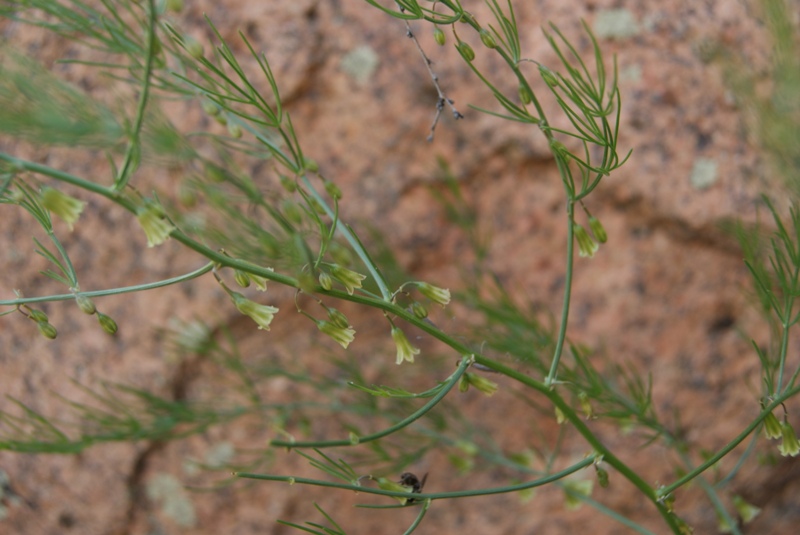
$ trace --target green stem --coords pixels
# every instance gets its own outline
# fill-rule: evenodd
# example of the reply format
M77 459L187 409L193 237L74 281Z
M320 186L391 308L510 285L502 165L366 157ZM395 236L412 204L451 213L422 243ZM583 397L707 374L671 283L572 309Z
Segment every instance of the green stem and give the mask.
M209 263L204 266L192 272L173 278L145 284L105 290L91 291L81 291L80 294L89 297L100 297L119 294L135 292L159 288L193 279L211 271L214 265L213 263ZM0 306L16 306L24 304L70 300L75 299L75 294L64 294L27 298L21 298L13 300L0 300Z
M113 191L120 192L128 183L130 178L135 170L134 166L134 159L141 150L140 145L140 135L150 91L152 67L155 44L155 24L156 14L154 0L148 0L147 32L145 37L147 46L147 55L144 67L141 92L136 112L136 117L123 161L114 182Z
M472 362L471 356L463 356L458 368L451 376L443 386L441 390L431 400L418 410L396 424L390 427L380 431L363 437L359 437L356 443L360 444L376 440L393 433L409 425L421 417L435 407L449 392L453 388ZM299 442L274 440L270 442L271 446L285 447L290 448L312 447L319 448L326 447L347 446L354 445L354 441L347 439L342 440L314 441Z
M561 479L593 464L597 456L590 456L565 469L545 477L528 482L519 484L473 490L433 493L421 493L412 495L407 492L389 491L381 489L374 489L357 485L333 482L297 477L234 472L234 476L247 479L294 483L355 491L361 493L373 494L398 498L407 498L411 496L416 500L427 500L461 498L509 493L528 489L548 484Z
M574 202L570 199L567 204L567 222L568 226L567 245L567 261L564 285L565 284L560 325L552 362L549 372L545 380L545 384L548 388L553 385L556 379L558 367L563 350L566 334L571 298L571 294L573 271L574 247Z
M303 175L302 180L304 184L313 198L318 201L326 213L332 220L337 222L336 226L336 230L345 238L362 261L375 281L384 299L388 301L391 300L391 293L383 277L366 251L358 238L357 238L348 225L342 224L336 219L337 215L328 205L324 198L317 192L306 175Z
M800 385L785 392L774 400L762 410L760 414L735 438L713 456L709 458L703 463L670 485L659 488L657 492L659 497L665 497L707 470L719 461L737 446L751 433L757 428L764 418L787 399L800 392Z
M418 515L415 520L404 533L403 535L411 535L416 529L420 524L422 520L427 512L432 502L431 500L426 500L423 504Z

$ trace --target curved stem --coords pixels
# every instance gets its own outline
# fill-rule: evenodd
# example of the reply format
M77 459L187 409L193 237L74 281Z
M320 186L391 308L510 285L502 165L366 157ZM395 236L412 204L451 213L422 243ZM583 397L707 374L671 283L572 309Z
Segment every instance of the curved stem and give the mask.
M114 182L113 190L119 192L126 186L135 169L134 164L134 159L141 150L140 145L140 135L150 91L152 67L155 45L155 25L156 13L154 0L148 0L147 32L145 37L147 48L147 56L145 60L142 83L142 89L137 107L135 120L123 161Z
M191 280L211 271L214 265L213 263L209 263L204 266L194 271L180 276L151 283L112 289L92 291L81 291L80 294L89 297L99 297L148 290L163 287L174 284ZM32 303L70 300L75 299L75 294L60 294L56 295L27 298L22 298L11 300L0 300L0 306L15 306Z
M800 385L785 392L770 403L761 412L741 433L718 452L696 468L689 472L672 484L659 488L657 493L660 498L668 495L676 490L710 468L724 457L744 440L758 427L764 418L787 399L795 395L800 392Z
M571 298L574 252L574 202L570 199L567 204L567 222L568 226L567 243L567 261L564 285L565 285L560 323L556 346L548 375L545 380L545 385L549 387L555 382L566 336Z
M591 465L595 462L596 456L592 455L565 469L550 475L529 482L505 486L473 490L432 493L418 493L410 494L406 492L391 491L380 489L376 489L349 484L333 482L297 477L234 472L234 476L247 479L288 482L293 484L297 483L302 484L355 491L361 493L373 494L398 498L407 498L412 495L415 500L430 500L472 497L508 493L528 489L552 483Z
M461 362L457 369L451 376L436 395L431 400L418 410L396 424L381 431L362 437L358 437L356 442L349 439L339 440L317 441L311 441L301 442L272 440L269 445L289 448L310 447L320 448L325 447L348 446L373 441L393 433L409 425L421 417L435 407L449 392L453 388L472 362L471 356L463 356Z

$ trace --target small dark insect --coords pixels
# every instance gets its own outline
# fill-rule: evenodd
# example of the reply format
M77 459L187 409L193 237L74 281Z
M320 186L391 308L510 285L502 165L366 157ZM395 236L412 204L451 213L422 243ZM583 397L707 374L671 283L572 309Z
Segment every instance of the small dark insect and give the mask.
M427 478L427 473L423 476L421 480L414 474L409 472L401 474L399 483L405 486L412 488L412 493L416 494L421 493ZM409 498L407 501L408 504L411 504L415 502L415 498Z

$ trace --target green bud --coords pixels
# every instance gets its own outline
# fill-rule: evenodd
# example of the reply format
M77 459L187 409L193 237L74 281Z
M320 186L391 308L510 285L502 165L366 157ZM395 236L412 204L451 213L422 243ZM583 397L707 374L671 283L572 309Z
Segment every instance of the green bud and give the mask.
M342 193L340 188L334 183L332 181L326 180L325 183L325 188L327 192L333 199L339 201L342 197Z
M319 170L319 166L317 162L311 158L307 157L304 157L303 166L304 170L310 172L315 173Z
M228 119L226 115L220 114L212 117L219 124L223 126L227 126L228 124Z
M497 383L495 383L479 375L471 373L466 373L462 376L462 380L466 379L469 384L488 396L492 396L497 391L498 387ZM460 383L459 388L462 392L467 390L462 388Z
M493 36L485 29L481 29L479 33L482 42L488 49L494 49L498 46Z
M417 283L417 287L420 292L421 293L432 301L443 306L448 305L451 299L450 291L447 289L440 288L424 282Z
M297 278L298 280L299 287L302 291L310 294L317 291L318 282L316 278L311 274L307 272L304 272L299 274Z
M48 316L42 311L35 309L30 309L29 316L30 319L37 322L43 322L45 323L49 321Z
M424 319L428 316L428 312L426 308L420 303L416 301L412 303L411 308L412 313L419 319Z
M102 329L109 334L115 334L118 329L117 323L110 317L104 314L97 312L98 321Z
M232 123L228 123L228 131L232 138L238 139L242 137L243 133L242 128L238 124Z
M595 418L592 406L587 393L582 391L578 394L579 402L583 411L585 415L586 419L591 419Z
M251 279L247 273L238 269L234 269L234 279L239 286L243 288L249 287L251 283Z
M443 46L445 44L446 40L446 36L444 32L437 26L435 28L433 33L435 41L439 46Z
M531 92L528 87L524 84L520 84L518 89L519 97L521 102L526 105L532 103L532 96Z
M218 116L221 110L217 104L209 100L204 100L202 103L202 109L206 114L212 116Z
M293 223L297 225L302 224L303 217L303 213L299 206L295 202L290 199L284 199L282 202L283 213L286 218Z
M557 75L547 68L543 66L539 66L539 71L541 76L546 83L549 87L554 88L559 85L559 81Z
M327 309L329 321L340 328L345 329L351 327L348 318L339 310L332 308Z
M574 224L573 228L576 241L578 242L579 250L579 256L591 258L596 253L600 246L591 238L586 230L580 224Z
M296 182L290 177L285 175L280 175L280 182L283 188L290 193L296 192L297 187Z
M470 386L470 382L466 376L466 374L463 374L459 380L459 382L458 386L459 392L464 393L468 391Z
M37 327L40 333L45 337L51 340L57 338L57 331L55 327L46 321L37 321Z
M466 61L471 63L475 58L475 54L473 49L467 42L459 41L456 47L460 54Z
M607 239L607 234L603 226L599 220L593 216L589 216L589 226L594 236L598 242L602 243L606 243Z
M84 313L88 315L92 315L96 313L97 310L95 305L91 299L85 295L81 294L77 294L75 298L76 303L79 309Z
M332 286L332 279L329 274L325 272L321 272L318 278L319 279L319 283L322 288L326 290L331 290Z
M609 485L609 474L605 469L595 465L597 477L598 479L598 483L601 488L607 488Z

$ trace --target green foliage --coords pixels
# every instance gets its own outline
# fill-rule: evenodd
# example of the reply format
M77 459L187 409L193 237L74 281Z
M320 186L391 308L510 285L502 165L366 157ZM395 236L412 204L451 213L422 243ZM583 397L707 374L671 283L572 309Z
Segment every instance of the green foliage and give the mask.
M597 187L631 155L618 153L621 105L615 59L609 66L587 24L582 26L591 49L587 62L567 35L550 23L543 34L559 61L550 67L525 56L512 2L486 1L491 20L480 20L457 0L365 2L404 23L432 24L437 43L454 42L461 59L497 102L499 110L480 110L500 119L522 123L546 138L563 186L566 231L563 305L558 315L537 308L514 294L487 267L491 241L443 160L439 166L445 189L436 193L451 223L466 232L476 260L462 271L466 282L453 300L472 311L461 332L441 328L428 317L428 309L453 306L449 289L408 278L379 239L365 240L339 216L342 192L304 149L267 58L239 34L257 73L248 72L212 21L213 46L197 42L165 14L166 3L101 1L98 8L73 0L6 1L0 15L57 33L107 58L85 63L137 94L136 101L105 106L6 46L0 68L0 132L38 146L56 144L104 151L110 174L89 180L6 152L0 153L0 204L27 212L50 239L50 246L34 237L35 251L52 265L42 274L66 286L68 293L0 301L4 317L18 312L36 322L39 333L51 340L59 333L35 303L73 300L111 336L117 331L117 321L98 311L92 298L162 287L212 273L231 306L266 330L288 313L239 288L266 292L268 283L293 290L295 307L311 332L327 335L347 350L359 331L333 303L341 300L382 313L387 341L392 340L400 369L424 370L424 388L402 373L379 371L380 387L365 379L357 356L322 359L322 364L245 359L230 331L215 333L201 322L180 323L167 337L177 355L213 366L215 378L226 385L224 397L169 398L115 382L96 389L80 386L86 401L62 400L68 416L49 416L16 399L9 400L17 412L0 412L0 448L17 452L76 453L103 441L176 440L250 416L274 430L270 446L296 451L327 480L246 472L238 465L237 478L315 486L400 501L389 508L418 507L419 513L404 533L414 532L433 504L468 497L526 492L543 485L560 486L569 509L585 504L641 534L651 532L591 497L592 493L610 492L609 478L624 479L639 491L673 534L689 529L675 509L675 491L696 480L726 529L739 534L739 527L719 496L751 451L755 440L727 476L720 473L717 463L764 426L783 456L798 456L800 444L785 414L781 422L775 412L799 392L800 365L789 351L789 335L800 317L795 301L800 293L800 210L795 202L787 215L765 198L775 229L769 239L740 227L745 260L755 282L755 292L777 339L768 349L754 342L764 385L757 414L741 433L717 451L693 452L677 414L666 421L653 400L653 377L625 363L611 362L567 336L575 255L590 256L608 241L605 229L587 208ZM85 196L124 208L153 248L172 238L208 263L204 267L177 277L143 285L82 292L67 248L56 236L52 214L70 226L79 225L85 202L60 191L63 184ZM561 427L554 441L533 424L537 438L522 452L506 452L454 398L471 390L479 396L513 395L530 407L533 423L556 420ZM779 2L767 1L766 6L779 50L771 107L757 106L758 116L787 135L764 141L785 168L797 170L793 146L782 142L800 124L789 96L798 83L796 58L787 52L794 39ZM430 493L407 477L398 482L392 476L432 451L443 452L458 471L472 472L478 458L512 472L502 486ZM675 481L656 487L607 444L595 419L637 433L643 445L657 444L675 454ZM178 199L135 188L144 167L166 163L186 171ZM194 105L228 133L183 132L159 110L164 101ZM302 531L322 535L346 533L319 505L327 524L281 522ZM442 359L422 359L411 328L446 346ZM275 381L290 381L294 398L266 401L261 393ZM584 457L568 464L562 448L569 434L588 448ZM269 164L269 189L246 172L242 160ZM746 522L758 512L734 498L735 509ZM553 99L562 117L546 117L541 99ZM262 467L273 453L258 452L245 467ZM432 82L441 94L436 119L447 101L432 70ZM586 212L591 234L576 219L576 210ZM508 76L515 81L515 92L501 91ZM319 439L322 424L338 438ZM528 80L531 64L544 85ZM484 69L487 58L506 69ZM592 478L565 479L587 470Z

